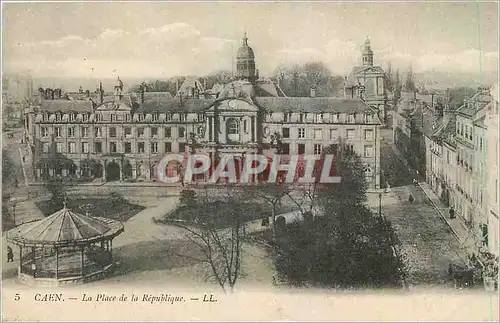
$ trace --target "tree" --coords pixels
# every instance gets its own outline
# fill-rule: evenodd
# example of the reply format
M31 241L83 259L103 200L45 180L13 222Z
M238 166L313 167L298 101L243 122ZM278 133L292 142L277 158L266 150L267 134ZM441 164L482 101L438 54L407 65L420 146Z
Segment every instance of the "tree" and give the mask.
M317 193L313 196L322 212L321 216L311 218L307 221L300 221L286 225L286 232L280 237L275 264L280 280L292 285L302 286L307 285L343 288L392 286L400 285L406 267L403 259L395 251L399 242L389 221L374 214L365 206L366 196L366 184L363 165L359 156L349 150L341 149L336 158L335 169L342 182L317 189ZM333 149L329 148L326 153L330 153Z
M3 191L6 191L16 185L18 173L18 167L16 167L12 158L7 149L2 149L2 181Z
M185 196L179 208L166 215L163 222L181 228L185 231L190 242L194 244L197 248L199 255L183 255L202 263L206 280L213 280L226 292L232 292L242 272L242 245L245 232L245 220L243 215L247 213L247 206L237 194L229 193L225 196L215 201L209 195L206 189L203 195L191 196ZM221 218L226 226L221 227Z
M417 90L415 85L413 71L412 72L412 67L410 66L409 70L408 70L405 82L403 87L404 91L409 92L414 92Z

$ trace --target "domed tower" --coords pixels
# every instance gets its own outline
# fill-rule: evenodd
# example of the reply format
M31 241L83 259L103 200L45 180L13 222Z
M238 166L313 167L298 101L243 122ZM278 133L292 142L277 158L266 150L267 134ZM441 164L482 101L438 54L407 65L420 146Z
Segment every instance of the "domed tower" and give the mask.
M242 46L238 49L237 54L237 77L248 81L253 82L259 78L256 72L255 63L255 57L252 48L248 46L248 39L245 32L242 42Z
M364 46L364 49L362 53L363 66L373 66L373 51L371 50L370 41L369 39L366 39Z

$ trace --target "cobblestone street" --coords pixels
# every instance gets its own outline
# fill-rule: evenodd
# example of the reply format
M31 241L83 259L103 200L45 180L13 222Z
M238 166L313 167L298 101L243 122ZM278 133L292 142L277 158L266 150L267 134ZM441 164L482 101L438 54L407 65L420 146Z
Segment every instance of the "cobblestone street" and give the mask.
M409 274L407 283L411 286L418 285L434 285L449 284L447 273L449 263L464 263L465 255L458 241L451 230L436 211L420 188L412 185L393 188L392 192L383 197L382 211L392 223L402 243L402 250L407 257ZM412 203L407 201L410 193L416 200Z

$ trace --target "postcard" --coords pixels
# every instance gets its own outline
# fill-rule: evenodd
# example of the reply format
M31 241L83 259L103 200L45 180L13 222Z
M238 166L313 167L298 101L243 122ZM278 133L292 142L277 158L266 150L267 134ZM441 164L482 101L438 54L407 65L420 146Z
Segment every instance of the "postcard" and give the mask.
M2 11L2 321L382 321L498 321L499 235L498 2L251 2L4 2Z

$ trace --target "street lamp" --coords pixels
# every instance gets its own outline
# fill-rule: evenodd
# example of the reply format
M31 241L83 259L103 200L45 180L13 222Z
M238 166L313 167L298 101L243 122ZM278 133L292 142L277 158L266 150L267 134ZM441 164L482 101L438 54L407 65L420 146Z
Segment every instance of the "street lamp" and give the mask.
M379 217L383 216L382 215L381 211L381 207L382 193L380 192L378 196L379 198Z
M13 213L12 215L14 223L15 226L16 224L16 217L15 213L17 202L16 198L11 196L10 201L12 204Z

